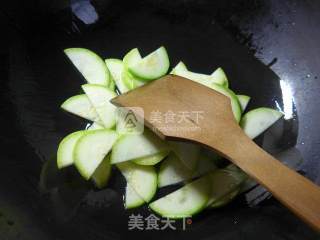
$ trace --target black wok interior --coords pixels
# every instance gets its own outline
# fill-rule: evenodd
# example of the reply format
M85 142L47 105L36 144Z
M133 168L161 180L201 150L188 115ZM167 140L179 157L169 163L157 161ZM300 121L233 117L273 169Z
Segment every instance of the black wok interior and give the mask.
M249 109L261 106L280 108L285 111L286 118L256 141L272 154L278 154L293 148L296 156L303 158L303 164L290 164L290 158L283 161L317 183L320 183L319 138L317 129L320 118L319 100L320 34L318 27L320 23L320 4L316 1L237 0L233 1L186 0L168 1L134 1L96 0L91 2L99 18L95 24L86 24L74 14L70 6L77 1L6 1L0 8L1 43L0 48L0 121L2 128L0 136L0 240L31 239L80 239L155 239L319 239L319 235L307 226L272 198L248 204L248 195L242 195L229 205L219 209L206 211L192 218L192 223L186 230L128 231L128 218L131 213L149 215L147 207L129 211L123 210L122 195L124 183L115 169L109 188L99 191L89 183L82 180L73 168L60 172L56 169L55 156L58 143L68 133L85 127L87 123L62 111L59 107L63 100L80 92L80 85L84 80L67 59L62 50L69 47L83 47L91 49L103 57L122 58L128 50L137 46L144 55L162 45L167 48L172 66L182 59L192 71L209 73L220 66L225 70L230 80L231 87L235 92L253 96Z

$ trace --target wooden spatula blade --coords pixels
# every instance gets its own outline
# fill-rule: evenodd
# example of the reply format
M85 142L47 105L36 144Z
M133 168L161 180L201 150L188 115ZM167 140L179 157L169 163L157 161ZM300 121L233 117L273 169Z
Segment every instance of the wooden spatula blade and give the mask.
M152 129L163 138L176 138L190 140L192 136L201 135L205 128L210 127L211 131L214 132L223 128L228 124L235 123L229 98L207 87L179 76L168 75L164 77L113 99L112 103L118 106L132 108L138 107L143 108L144 116L139 116L144 118L145 124Z

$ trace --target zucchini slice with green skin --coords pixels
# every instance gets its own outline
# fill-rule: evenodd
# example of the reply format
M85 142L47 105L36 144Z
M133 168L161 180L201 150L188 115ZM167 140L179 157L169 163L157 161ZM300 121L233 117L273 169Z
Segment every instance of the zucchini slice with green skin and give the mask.
M159 172L158 177L158 187L163 187L179 183L191 179L194 173L191 169L187 168L181 161L174 153L170 153L168 157L161 163Z
M71 166L74 162L74 158L73 154L74 148L79 139L84 135L85 131L78 131L67 135L60 143L57 152L57 165L59 169L69 166Z
M139 165L155 165L160 162L165 158L166 158L169 153L169 151L164 151L148 157L144 157L133 160L133 162Z
M237 122L240 122L241 118L242 110L239 102L237 97L233 91L218 84L212 84L211 87L213 89L228 97L231 101L231 105L234 116Z
M105 129L103 126L95 122L91 124L86 130L98 130Z
M161 187L167 186L179 183L184 181L188 181L192 179L192 178L196 178L204 175L207 173L216 169L213 159L209 157L202 154L198 160L199 162L197 168L193 171L186 167L177 156L173 152L161 163L158 178L158 186Z
M111 79L108 87L111 91L115 92L115 90L116 86L114 81L112 77Z
M135 64L142 60L141 54L140 53L138 49L139 48L135 48L131 50L124 56L123 61L124 66L127 70L130 66L136 65Z
M85 93L80 95L77 95L69 98L62 103L61 108L66 111L73 114L91 121L96 122L101 122L101 121L95 109L89 100Z
M280 112L276 110L269 108L261 107L263 108L260 108L254 109L248 112L243 116L240 124L245 133L252 139L253 139L262 133L277 121L284 115Z
M105 187L106 187L107 184L111 174L111 173L110 154L108 154L103 160L94 172L92 176L92 179L95 184L97 188L101 189Z
M129 67L136 64L140 61L142 60L141 55L138 49L136 48L135 48L131 50L124 56L123 61L124 70L122 71L121 76L123 82L128 89L131 90L144 84L144 83L141 79L137 77L132 75L129 70Z
M130 184L127 183L125 191L125 207L126 209L130 209L138 207L144 204L145 203L144 199L139 196L137 192L133 189Z
M225 73L221 67L220 67L214 71L211 75L211 77L215 80L212 80L216 83L219 83L227 88L229 87L229 84L228 79Z
M178 67L180 68L175 68L172 74L180 76L186 78L204 85L209 87L213 84L218 84L224 86L228 86L227 78L222 76L222 75L221 71L217 70L211 75L204 74L193 72L186 70L183 69L183 67Z
M237 95L238 100L240 104L242 111L243 113L247 107L247 105L248 105L251 98L252 97L250 97L246 95Z
M117 166L126 180L128 185L130 185L135 192L136 192L138 196L144 200L144 202L148 202L152 199L156 192L157 188L157 175L154 167L152 166L146 166L138 165L134 163L130 162L125 162L117 164Z
M96 84L100 84L105 86L109 86L110 77L108 69L105 64L104 62L98 55L91 51L87 49L83 48L69 48L64 50L64 52L74 65L81 73L87 81L89 83Z
M159 153L169 151L169 147L166 142L161 139L150 131L145 129L144 134L130 134L121 136L118 140L113 147L111 157L111 163L114 164L127 161L138 159L144 157L149 157Z
M239 193L240 192L240 188L237 188L237 189L226 195L219 200L213 203L209 206L207 207L212 208L217 208L222 207L226 205L232 201Z
M187 184L181 188L151 203L149 206L151 209L163 217L176 218L183 218L192 216L200 211L206 207L208 200L210 195L211 187L210 177L206 175L192 182Z
M237 170L237 171L226 169L220 169L214 171L210 174L211 178L211 184L212 190L211 188L211 193L207 206L211 206L214 203L220 200L225 196L238 189L239 189L240 185L246 180L247 176L242 172Z
M82 88L88 97L90 101L94 107L105 128L111 128L115 125L116 121L116 107L112 104L109 101L117 95L112 91L106 87L100 85L92 84L84 84L86 85L82 85Z
M122 60L118 59L106 59L105 62L107 66L114 81L117 88L120 92L120 93L124 93L130 90L126 85L123 80L122 77L122 73L124 68Z
M129 64L128 67L129 71L135 76L142 79L147 80L153 80L161 77L165 75L168 71L170 64L168 55L166 49L162 46L156 50L134 64Z
M84 135L78 140L76 144L73 152L74 156L74 163L78 170L81 175L87 180L91 178L95 171L104 159L109 152L110 152L113 145L116 141L118 136L116 132L111 130L104 129L102 130L98 130L86 131Z
M201 84L207 86L207 87L211 87L212 82L213 84L212 77L209 75L198 73L193 72L186 70L180 69L178 68L177 70L176 68L172 74L183 77ZM218 84L223 84L219 82Z
M176 69L178 71L188 71L188 70L185 64L181 61L172 69L173 70L169 73L171 74L175 74Z
M196 144L191 143L181 142L171 141L173 142L169 142L170 146L171 146L172 150L178 157L187 168L193 171L194 170L196 169L198 162L198 161L200 154L200 146Z
M121 75L121 77L126 87L130 90L132 90L136 88L145 84L146 83L142 81L134 76L129 72L126 70L124 70Z

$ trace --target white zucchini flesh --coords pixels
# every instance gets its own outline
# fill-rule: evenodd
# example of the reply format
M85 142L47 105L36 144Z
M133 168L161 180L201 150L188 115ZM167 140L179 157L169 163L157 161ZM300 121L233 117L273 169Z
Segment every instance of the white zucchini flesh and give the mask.
M123 82L127 88L131 90L144 84L144 83L141 79L137 77L132 75L129 71L129 67L136 64L137 63L142 60L141 55L138 49L136 48L135 48L131 50L124 56L123 61L124 70L122 72L121 77Z
M217 167L215 164L215 159L213 159L213 158L203 154L201 154L198 160L198 162L199 162L195 172L194 171L193 178L202 176L203 175L207 174L207 173L212 171L218 168Z
M74 162L74 158L73 154L74 148L78 140L82 137L85 132L86 131L78 131L67 135L60 143L57 152L57 165L59 169L72 165Z
M219 68L214 71L211 75L212 78L214 79L213 82L218 83L220 83L227 88L228 88L229 84L228 79L225 73L222 68L219 67Z
M66 111L78 116L94 122L101 122L101 121L95 109L89 100L89 98L84 94L80 94L82 95L77 95L69 98L62 103L61 108L65 110Z
M95 122L91 124L86 130L100 130L105 128L101 125Z
M176 69L178 71L188 71L188 70L185 64L181 61L172 69L173 70L169 73L171 74L175 74Z
M211 188L212 186L210 198L207 204L207 206L209 206L218 201L228 194L238 189L239 189L240 185L245 181L246 177L246 175L240 171L239 170L235 171L227 169L221 169L213 171L210 175L211 177Z
M181 142L171 141L173 142L169 142L169 143L172 148L172 150L178 157L187 168L191 170L195 170L195 167L196 169L198 163L198 159L200 155L200 146L196 144L191 143Z
M138 165L134 163L130 162L125 162L117 164L117 166L126 180L128 185L130 185L137 195L145 201L143 202L148 202L152 199L156 192L157 188L157 175L154 167L152 166L146 166Z
M178 67L180 68L175 68L172 74L187 78L191 80L199 83L209 87L210 87L212 83L221 85L225 86L228 86L227 78L222 75L221 70L217 70L212 74L210 75L193 72L192 72L188 70L184 70L183 67Z
M160 138L150 131L145 129L144 134L130 134L121 136L118 140L113 147L111 157L111 163L114 164L141 158L146 157L152 156L159 153L164 152L170 150L166 142L160 139Z
M159 187L163 187L182 182L191 179L194 173L195 172L186 167L174 153L172 153L161 163L158 178L158 185Z
M74 163L77 168L79 172L85 179L89 179L93 174L108 153L110 152L113 145L116 141L118 136L117 136L116 132L111 130L104 129L102 130L96 130L88 131L80 138L76 144L73 152L74 156Z
M253 139L262 133L277 121L284 115L280 112L276 110L269 108L265 108L264 107L260 108L254 109L244 114L240 124L245 133L252 139Z
M95 53L87 49L83 48L69 48L64 50L65 53L74 65L81 73L87 81L88 83L106 85L104 86L109 86L109 84L110 78L108 69L105 64L103 60Z
M111 128L115 125L116 121L116 107L109 101L117 95L112 91L106 87L100 85L90 84L84 84L86 85L82 85L82 88L88 97L90 101L96 110L97 113L101 121L105 128Z
M124 70L121 75L121 77L126 87L130 90L134 89L145 84L145 82L141 81L141 80L134 76L129 72L126 70Z
M215 202L214 202L208 207L211 208L217 208L222 207L226 205L232 201L239 193L240 191L240 187L235 190L229 193L223 197L219 200Z
M122 73L124 68L122 60L118 59L106 59L105 62L115 83L116 86L120 92L120 93L124 93L129 91L130 89L127 87L122 78Z
M165 158L166 158L169 153L169 151L165 151L152 155L153 156L144 157L133 160L134 163L141 165L155 165L160 162Z
M95 184L97 188L101 189L105 187L106 187L107 184L111 174L111 173L110 154L108 154L103 160L94 172L92 176L92 179Z
M247 107L247 105L248 105L251 98L252 97L250 97L246 95L237 95L238 100L240 104L242 111L243 113Z
M231 105L234 116L237 122L240 122L241 118L242 110L239 102L237 97L234 93L233 91L218 84L213 84L212 83L211 88L228 97L231 101Z
M174 153L172 153L161 163L158 178L158 186L163 187L179 183L185 181L191 180L193 178L199 177L204 175L207 173L216 169L213 159L207 156L203 155L200 156L198 161L199 161L197 168L193 171L186 167Z
M131 185L127 183L125 191L125 208L128 209L135 208L140 206L144 204L145 203L144 199L140 197L136 191L135 191Z
M178 68L177 70L176 68L172 74L183 77L201 84L206 86L209 87L211 86L212 82L212 77L209 75L198 73L193 72L186 70L180 69ZM220 84L222 83L217 83Z
M146 80L153 80L159 78L167 73L170 64L168 55L166 49L162 46L156 50L134 64L130 64L128 67L129 70L133 75Z
M212 76L203 74L195 73L188 71L183 71L175 70L174 74L191 80L199 83L213 89L230 98L232 110L236 120L238 122L240 121L241 117L242 110L237 97L232 90L228 89L229 88L224 87L225 82L215 82L218 78L213 79L213 77Z
M204 176L199 179L187 184L181 188L151 203L149 206L155 212L164 217L175 218L180 218L189 217L201 211L207 204L210 194L211 188L211 184L209 176Z

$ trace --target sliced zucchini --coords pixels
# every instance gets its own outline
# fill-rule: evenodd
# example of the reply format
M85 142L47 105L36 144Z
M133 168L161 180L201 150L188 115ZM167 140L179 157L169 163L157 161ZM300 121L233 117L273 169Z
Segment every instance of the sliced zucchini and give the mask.
M172 150L178 157L187 168L191 170L195 170L197 166L199 157L200 155L200 146L196 144L183 142L177 142L171 141L173 142L169 142L169 143L172 148Z
M262 107L263 108L258 108L250 111L245 114L242 119L240 124L245 133L252 139L253 139L262 133L268 128L272 125L284 115L280 112L276 110L270 108L266 108Z
M203 154L201 154L198 160L198 162L199 162L195 172L194 171L193 178L198 177L199 177L208 173L218 168L217 167L215 164L215 161L217 161L213 158Z
M218 84L212 84L211 87L213 89L230 98L231 102L231 105L234 116L237 122L239 122L240 121L242 112L240 104L237 97L234 93L233 91Z
M82 88L88 97L90 101L95 108L105 128L111 128L115 125L116 121L116 107L112 104L109 101L117 95L112 91L106 87L100 85L92 84L86 84L81 86L83 87Z
M66 111L86 119L95 122L101 122L101 121L95 109L89 100L89 98L84 94L80 94L82 95L77 95L69 98L62 103L61 108L65 110Z
M206 86L209 87L211 86L212 82L212 77L209 75L192 72L187 70L179 69L175 69L173 73L172 74L183 77L201 84Z
M219 200L215 202L214 202L208 207L211 208L217 208L222 207L226 205L232 201L239 193L240 192L240 188L237 188L237 189L226 195Z
M167 186L185 181L191 179L194 173L191 169L187 168L174 153L170 153L168 157L161 163L159 172L158 177L158 186L161 187Z
M189 217L201 211L207 204L210 195L211 187L210 178L207 176L205 176L188 184L164 197L153 202L148 206L155 212L164 217L175 218L182 218Z
M171 74L175 74L176 69L178 71L188 71L188 70L185 64L181 61L172 69L173 70L169 73Z
M95 184L97 188L101 189L105 187L106 187L107 184L111 174L111 173L110 154L108 154L103 160L94 172L92 176L92 179Z
M65 53L74 65L81 73L87 81L88 83L106 85L104 86L109 86L109 84L110 78L108 69L105 64L104 62L98 55L91 51L87 49L83 48L69 48L64 50Z
M101 163L105 157L110 151L113 145L117 141L117 136L116 132L111 130L104 129L102 130L96 130L88 131L80 138L76 144L73 152L74 156L74 163L81 175L86 179L90 178Z
M170 63L169 62L169 58L166 49L162 46L142 59L133 64L129 64L128 67L129 71L135 76L142 79L149 80L153 80L165 75L168 71Z
M214 80L212 81L218 84L220 83L221 84L227 88L229 87L229 84L228 79L225 73L222 68L219 67L219 68L214 71L211 75Z
M143 134L133 134L123 135L115 144L112 151L111 158L111 163L114 164L131 160L152 156L159 153L168 151L169 148L166 142L162 140L157 136L149 130L145 130Z
M129 72L126 70L124 70L121 75L121 77L126 87L130 90L134 89L145 84L145 82L141 81L141 80L134 76Z
M133 160L134 163L141 165L155 165L164 159L169 153L168 151L164 151L148 157L144 157Z
M115 92L115 90L116 86L114 81L112 77L109 78L111 78L110 81L108 88L112 91Z
M138 193L133 189L130 184L127 183L125 191L125 207L126 209L130 209L138 207L144 204L145 203L144 199L140 197Z
M122 73L124 68L122 60L118 59L106 59L105 61L107 66L114 81L116 85L116 86L120 92L120 93L124 93L130 90L126 85L123 80L122 77Z
M144 202L148 202L152 199L156 192L157 186L157 175L154 167L152 166L146 166L138 165L134 163L130 162L125 162L117 164L117 166L125 178L126 178L127 184L131 186L133 190L137 193L138 196L144 200Z
M76 144L78 140L82 137L85 132L86 131L78 131L73 133L72 133L67 136L60 142L57 152L57 165L59 169L72 165L74 162L73 151Z
M129 67L134 65L141 61L142 59L141 55L138 49L139 48L135 48L131 50L124 56L123 61L123 62L125 69L128 69Z
M242 111L243 112L244 112L251 98L252 97L250 97L246 95L237 95L238 100L240 104Z
M213 160L207 156L203 155L200 156L199 159L198 167L193 171L186 167L174 153L172 153L161 163L158 178L158 186L161 187L167 186L190 180L194 178L202 176L209 172L214 170L216 167Z
M98 130L103 129L105 128L101 125L95 122L89 126L86 130Z
M220 200L225 196L238 189L239 189L240 185L246 180L246 175L242 172L238 170L236 171L228 169L221 169L213 171L210 175L211 177L211 188L212 186L210 198L206 206L210 206Z
M212 84L216 84L223 85L223 86L227 85L226 80L226 79L221 77L217 74L208 75L199 73L192 72L187 70L183 70L183 68L175 68L173 73L172 74L187 78L191 80L199 83L204 85L208 87L211 87Z

